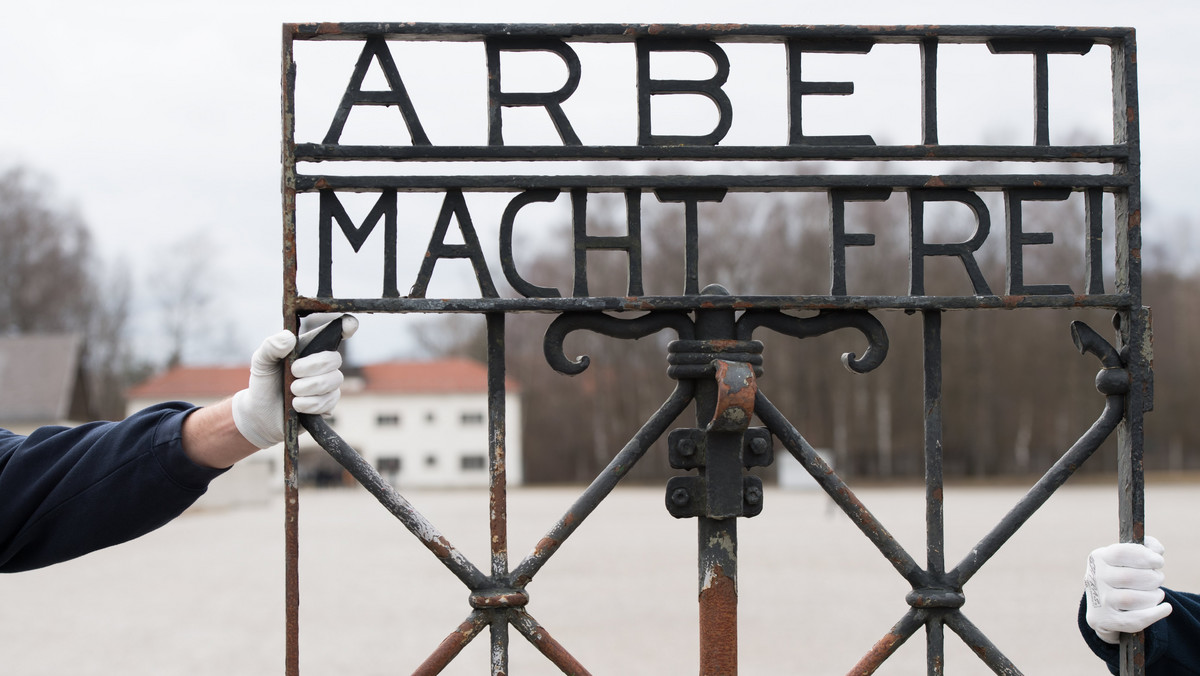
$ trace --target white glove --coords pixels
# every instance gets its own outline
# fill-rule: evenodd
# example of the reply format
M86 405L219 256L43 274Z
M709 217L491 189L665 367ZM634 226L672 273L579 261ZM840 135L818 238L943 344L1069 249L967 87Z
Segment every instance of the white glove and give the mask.
M246 439L262 450L284 441L283 418L283 361L297 344L295 335L285 330L267 338L253 354L248 388L237 392L232 398L232 413L235 426ZM333 351L324 351L295 360L292 367L293 382L291 388L294 409L301 413L322 415L331 411L340 398L340 389L343 379L340 369L342 361L340 353ZM358 320L346 315L343 320L342 339L350 338L358 328ZM325 325L300 335L298 349L303 349Z
M1147 536L1144 545L1129 543L1114 544L1094 550L1089 556L1084 580L1087 606L1085 615L1087 623L1104 642L1118 644L1120 633L1136 633L1170 614L1173 607L1164 601L1163 582L1164 548L1157 539Z

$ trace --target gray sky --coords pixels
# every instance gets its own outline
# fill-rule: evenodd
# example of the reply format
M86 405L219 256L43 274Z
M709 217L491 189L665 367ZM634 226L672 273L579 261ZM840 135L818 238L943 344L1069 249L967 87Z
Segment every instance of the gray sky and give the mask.
M986 24L1134 26L1138 31L1145 234L1151 241L1190 213L1191 159L1200 148L1195 115L1198 105L1196 56L1189 50L1200 7L1190 2L1010 1L1005 3L864 1L812 2L785 0L767 2L612 0L596 3L549 1L338 2L217 0L205 3L118 2L24 2L5 10L6 35L0 42L0 165L21 163L53 179L58 197L74 205L90 225L105 257L129 266L143 303L149 299L164 253L201 230L215 247L209 282L225 309L197 322L208 327L214 346L190 353L197 360L244 361L260 338L281 326L279 110L280 24L285 22L344 21L761 23L766 24ZM332 64L332 87L318 91L316 105L335 105L349 73ZM156 328L142 315L132 337L141 350L160 350ZM570 113L581 129L604 130L603 104ZM396 345L364 338L360 357L377 358L395 353ZM401 65L416 87L434 71ZM1028 77L1015 83L1018 94L1028 97ZM944 120L952 114L950 104L942 104ZM631 87L633 74L616 78ZM430 123L453 124L449 115ZM318 109L310 119L324 120Z

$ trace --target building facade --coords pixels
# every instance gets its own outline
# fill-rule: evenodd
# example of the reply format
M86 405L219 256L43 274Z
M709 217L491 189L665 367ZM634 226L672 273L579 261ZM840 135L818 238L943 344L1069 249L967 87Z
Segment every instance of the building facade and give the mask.
M400 489L487 486L489 478L489 439L486 367L466 358L429 361L405 361L385 362L347 369L341 399L329 420L332 427L393 485ZM203 405L215 402L246 386L249 367L177 367L134 388L129 394L129 412L163 401L180 400ZM520 393L516 384L509 381L506 400L506 471L509 485L521 485L523 477ZM343 471L331 458L305 435L301 437L300 482L328 486L343 483ZM256 454L243 464L264 463L276 470L283 447L279 446Z

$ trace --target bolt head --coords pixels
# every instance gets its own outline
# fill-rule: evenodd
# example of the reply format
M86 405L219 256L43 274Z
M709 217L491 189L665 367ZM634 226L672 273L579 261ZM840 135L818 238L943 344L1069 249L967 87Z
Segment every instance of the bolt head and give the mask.
M697 450L695 440L691 438L685 438L680 440L678 447L679 453L684 456L687 457L693 456Z
M753 454L758 455L766 454L770 447L768 440L762 437L755 437L750 444L750 449Z
M690 501L690 494L686 488L679 487L672 492L671 499L672 503L679 507L686 506Z
M746 489L744 497L746 502L749 504L754 505L761 503L762 499L762 489L756 486L751 486Z

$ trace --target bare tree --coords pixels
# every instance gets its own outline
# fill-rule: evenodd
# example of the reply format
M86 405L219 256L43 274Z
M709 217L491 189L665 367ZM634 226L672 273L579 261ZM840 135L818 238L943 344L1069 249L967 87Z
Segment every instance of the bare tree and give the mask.
M1104 403L1093 382L1099 364L1073 350L1069 321L1081 318L1103 334L1112 314L1102 310L981 310L944 313L942 337L944 466L947 477L1040 474L1048 469L1097 416ZM765 373L760 385L812 445L835 450L839 474L887 478L917 478L924 472L922 314L876 312L888 331L891 348L884 364L865 376L847 373L837 357L844 351L861 351L860 336L845 331L801 341L763 331ZM568 356L590 355L591 368L573 379L553 372L543 358L541 337L551 315L513 317L506 339L510 374L521 383L526 417L526 477L531 481L587 481L594 477L666 397L672 384L665 376L668 332L632 342L579 332L567 339ZM699 283L720 282L739 294L827 294L830 287L829 205L821 193L783 195L773 204L731 193L721 203L704 205L699 248ZM1146 270L1146 304L1156 304L1154 342L1159 359L1169 364L1155 375L1155 415L1146 437L1146 467L1198 468L1200 457L1185 450L1200 446L1200 418L1190 414L1192 388L1200 376L1200 363L1190 346L1200 334L1200 314L1186 311L1200 294L1200 275L1161 267ZM856 203L852 228L875 236L875 244L849 253L846 284L850 294L905 295L908 281L910 243L904 194L898 193L887 201ZM1083 218L1070 204L1048 204L1025 215L1029 231L1056 231L1055 247L1031 247L1024 262L1026 282L1079 283ZM642 222L644 282L648 293L679 293L683 268L682 209L648 208ZM926 265L926 287L930 293L957 295L973 293L961 262ZM619 253L588 259L589 282L595 290L623 289L626 262ZM671 473L661 441L634 467L629 479L655 481ZM980 271L994 290L1003 289L1006 272L1003 247L978 252ZM548 281L563 262L545 256L523 264L532 277ZM589 233L620 222L624 213L602 214L589 214ZM1111 470L1116 454L1100 451L1082 470ZM962 237L939 232L937 219L929 220L929 236ZM457 351L455 341L442 338L432 342Z
M94 417L115 417L123 414L122 392L131 358L123 340L128 310L129 286L127 277L110 273L96 257L89 232L78 214L53 193L48 180L18 166L0 172L0 333L8 335L71 332L84 336L84 362L92 397L90 414Z
M184 359L190 341L207 339L207 323L196 321L197 317L203 317L214 299L211 260L215 245L206 230L196 230L182 236L168 247L151 273L152 300L158 312L168 344L167 369L179 365Z

